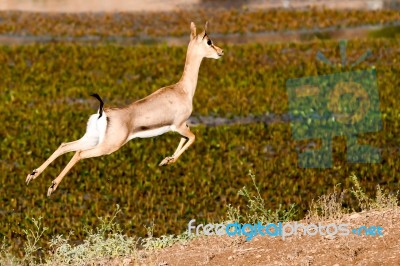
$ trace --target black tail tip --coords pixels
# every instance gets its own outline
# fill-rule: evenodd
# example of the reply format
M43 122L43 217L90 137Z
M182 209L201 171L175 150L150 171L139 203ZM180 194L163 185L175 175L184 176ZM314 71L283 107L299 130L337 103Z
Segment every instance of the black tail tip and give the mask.
M103 102L101 98L97 93L92 93L94 94L90 94L90 96L95 97L98 101L99 99L100 103L104 103Z
M99 117L98 117L99 119L102 115L104 103L101 98L97 93L92 93L94 94L89 95L95 97L98 101L99 99L100 104L99 109Z
M89 95L98 99L100 99L102 98L98 95L100 94L94 93Z

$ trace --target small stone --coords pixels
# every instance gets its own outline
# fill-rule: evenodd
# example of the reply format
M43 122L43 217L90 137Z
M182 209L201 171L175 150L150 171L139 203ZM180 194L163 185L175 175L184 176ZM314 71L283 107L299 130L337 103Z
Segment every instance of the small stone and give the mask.
M350 219L359 219L361 215L357 213L353 213L355 214L350 215Z
M132 259L128 258L125 258L123 261L123 265L129 265L131 263Z
M332 235L327 235L323 237L328 240L332 240L336 239L336 236Z
M293 259L294 261L295 257L293 254L289 254L288 256L287 254L287 259L292 261Z

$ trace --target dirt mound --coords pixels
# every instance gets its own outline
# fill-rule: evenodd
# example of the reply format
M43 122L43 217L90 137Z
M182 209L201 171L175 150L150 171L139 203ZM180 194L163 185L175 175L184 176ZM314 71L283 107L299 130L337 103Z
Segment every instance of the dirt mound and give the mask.
M383 236L365 235L364 231L360 235L354 234L343 236L323 236L319 235L313 236L304 236L300 234L289 237L284 240L280 237L258 236L247 242L243 237L216 236L200 237L185 244L177 244L153 253L143 253L140 260L135 262L141 265L249 265L400 265L400 213L398 208L394 210L361 212L344 216L341 220L320 222L323 224L348 224L350 228L378 226L383 227ZM298 223L306 224L305 220Z

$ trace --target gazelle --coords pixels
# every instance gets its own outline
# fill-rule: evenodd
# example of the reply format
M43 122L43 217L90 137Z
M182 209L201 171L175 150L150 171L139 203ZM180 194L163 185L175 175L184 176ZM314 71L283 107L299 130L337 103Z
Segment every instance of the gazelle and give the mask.
M192 104L197 84L199 68L203 58L210 58L219 59L223 54L223 50L213 44L207 33L207 22L203 33L196 35L195 23L191 22L191 31L184 70L181 78L176 84L161 88L150 95L125 107L109 108L103 108L103 102L98 94L92 94L101 102L97 114L91 115L88 121L86 132L81 139L67 143L62 143L58 149L38 168L26 177L27 184L41 174L51 162L61 155L68 152L77 151L71 160L49 187L47 195L50 196L55 190L69 170L80 160L110 154L116 151L131 139L154 137L172 131L179 133L182 137L176 150L173 155L164 159L159 165L163 166L175 162L180 156L195 140L195 136L188 127L187 121L192 112Z

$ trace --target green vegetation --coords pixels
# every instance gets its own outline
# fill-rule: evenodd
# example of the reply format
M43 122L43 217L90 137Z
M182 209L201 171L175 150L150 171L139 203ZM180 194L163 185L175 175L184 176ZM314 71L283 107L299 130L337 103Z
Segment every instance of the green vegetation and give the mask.
M399 190L394 193L389 191L385 191L377 184L374 198L365 194L364 189L362 188L356 175L351 174L349 180L353 186L350 190L351 194L349 195L346 189L339 191L340 184L335 185L333 192L325 194L312 201L305 217L305 220L309 222L339 220L351 212L364 211L373 211L393 210L398 208L399 202L398 196L399 194ZM345 198L351 198L356 200L357 204L353 205L354 208L348 207L348 202L346 202Z
M262 198L259 187L257 186L254 174L250 170L249 175L252 180L256 193L249 191L246 186L239 190L238 195L242 196L248 202L247 207L244 212L240 211L240 207L233 207L230 205L228 205L227 215L228 221L234 222L255 224L259 222L263 224L272 223L292 221L294 216L295 218L296 211L294 203L291 205L288 210L284 209L279 204L279 208L273 211L269 209L264 199Z
M385 27L385 28L373 31L371 31L369 35L374 38L396 38L400 33L400 26L393 26L389 27Z
M392 209L398 206L398 200L399 190L394 194L385 193L378 183L376 187L376 195L375 199L370 198L363 190L356 176L354 174L350 177L355 187L351 189L352 195L356 198L358 202L359 210L364 211L375 210Z
M63 265L105 265L111 260L117 260L127 258L131 258L137 255L137 249L138 239L124 235L115 220L120 210L117 204L117 209L111 217L99 218L101 225L94 230L87 230L85 239L82 242L84 243L77 245L71 245L70 237L61 235L52 238L49 244L52 251L52 255L46 259L46 263L50 265L59 265L60 263Z
M33 219L33 229L24 230L27 241L23 249L23 257L19 258L15 257L10 250L5 240L0 248L0 265L109 265L110 261L125 262L129 262L137 256L138 250L137 249L138 239L124 235L115 220L120 210L118 204L116 210L111 217L99 218L99 225L95 230L91 229L86 229L85 238L78 244L71 244L70 237L74 232L70 232L68 236L60 235L53 236L48 243L48 247L43 248L39 245L39 241L46 229L41 222L42 217L37 220Z
M393 10L371 11L344 10L346 11L312 9L295 11L291 10L261 10L233 9L229 10L216 8L204 10L177 11L168 13L163 12L145 13L123 13L49 14L45 13L39 15L35 12L0 12L0 34L6 34L36 36L101 36L105 37L120 36L130 37L135 36L180 36L187 35L190 19L203 24L206 19L219 26L212 27L211 31L215 33L239 33L320 28L326 28L330 27L343 28L368 24L380 24L396 22L400 20L400 13Z

